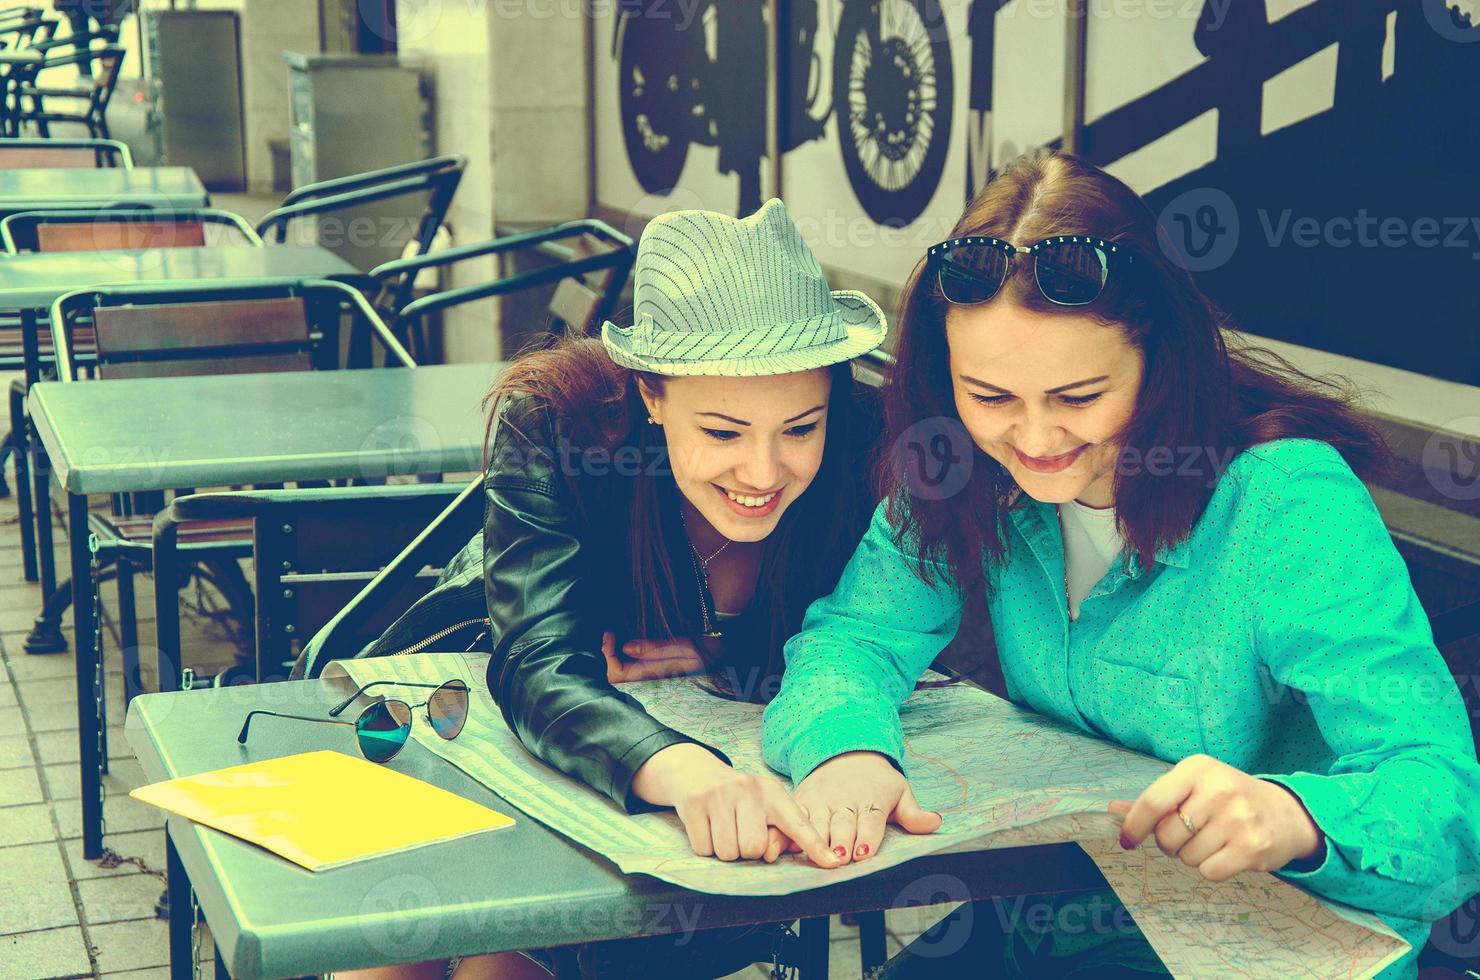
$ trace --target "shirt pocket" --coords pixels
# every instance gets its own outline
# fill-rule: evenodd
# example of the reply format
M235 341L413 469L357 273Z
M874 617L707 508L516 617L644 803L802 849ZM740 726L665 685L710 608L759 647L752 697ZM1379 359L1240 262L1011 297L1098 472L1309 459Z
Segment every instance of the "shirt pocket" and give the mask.
M1174 763L1194 754L1205 753L1206 747L1195 686L1188 678L1156 672L1096 657L1092 672L1104 732L1116 741L1128 747Z

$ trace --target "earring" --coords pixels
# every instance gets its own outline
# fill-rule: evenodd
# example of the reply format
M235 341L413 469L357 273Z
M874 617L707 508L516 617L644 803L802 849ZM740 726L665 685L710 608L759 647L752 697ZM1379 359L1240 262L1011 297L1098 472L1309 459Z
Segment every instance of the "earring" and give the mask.
M653 425L662 425L650 414L647 419L648 424Z

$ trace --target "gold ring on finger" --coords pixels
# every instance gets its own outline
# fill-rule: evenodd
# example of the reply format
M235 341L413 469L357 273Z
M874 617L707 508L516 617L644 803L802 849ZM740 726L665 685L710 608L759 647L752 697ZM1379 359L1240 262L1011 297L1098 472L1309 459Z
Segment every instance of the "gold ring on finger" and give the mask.
M1177 811L1183 825L1191 835L1197 834L1197 828L1193 821L1179 807Z
M875 805L871 804L864 807L864 813L869 814L879 812L883 812Z
M856 817L858 812L853 808L848 806L844 806L839 808L840 811L846 811L852 814Z

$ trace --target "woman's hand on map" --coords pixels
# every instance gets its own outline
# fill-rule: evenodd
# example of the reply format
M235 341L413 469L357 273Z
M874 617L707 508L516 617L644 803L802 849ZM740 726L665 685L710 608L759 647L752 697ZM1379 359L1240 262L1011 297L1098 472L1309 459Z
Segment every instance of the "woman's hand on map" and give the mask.
M835 756L814 769L792 793L814 831L841 863L867 859L878 853L888 823L892 822L907 832L915 834L933 833L943 824L941 814L921 809L905 777L880 753L868 751L854 751ZM786 849L811 854L788 840Z
M636 772L631 788L639 798L661 806L674 806L687 832L694 853L723 860L762 859L770 863L778 859L786 841L794 841L809 858L823 867L836 867L843 862L830 853L825 839L815 832L783 783L771 776L736 771L708 749L694 743L678 743L654 753Z
M1160 850L1194 868L1208 881L1223 881L1244 870L1275 871L1294 861L1312 857L1324 849L1324 836L1298 798L1282 785L1250 775L1206 755L1191 755L1149 786L1136 801L1114 801L1109 806L1110 812L1124 814L1120 844L1131 850L1153 833Z
M605 632L602 638L602 654L606 660L609 683L615 684L678 676L692 673L703 668L703 661L690 641L680 639L663 641L640 639L626 641L618 650L614 632Z

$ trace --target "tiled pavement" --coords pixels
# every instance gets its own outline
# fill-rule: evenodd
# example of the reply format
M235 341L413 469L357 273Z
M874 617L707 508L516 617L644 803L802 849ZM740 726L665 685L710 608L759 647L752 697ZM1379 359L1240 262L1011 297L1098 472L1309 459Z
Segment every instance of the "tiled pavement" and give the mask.
M106 846L129 862L111 868L81 858L74 670L71 654L26 655L22 643L41 602L40 586L23 582L14 497L0 499L0 686L0 980L60 977L165 977L167 960L165 924L153 914L163 887L163 823L157 811L126 796L143 778L122 734L122 695L116 629L116 594L108 583L103 586L108 702L109 773L105 778ZM232 660L233 646L216 623L187 616L182 624L183 643L203 672ZM892 911L888 919L888 948L891 953L947 911L942 906ZM857 929L833 919L830 976L843 978L859 976ZM153 634L152 580L140 575L137 586L141 644L147 649ZM55 521L59 575L67 568L65 528ZM205 937L201 950L209 976L211 944ZM758 966L735 976L763 978L767 970ZM63 626L71 637L70 613Z

